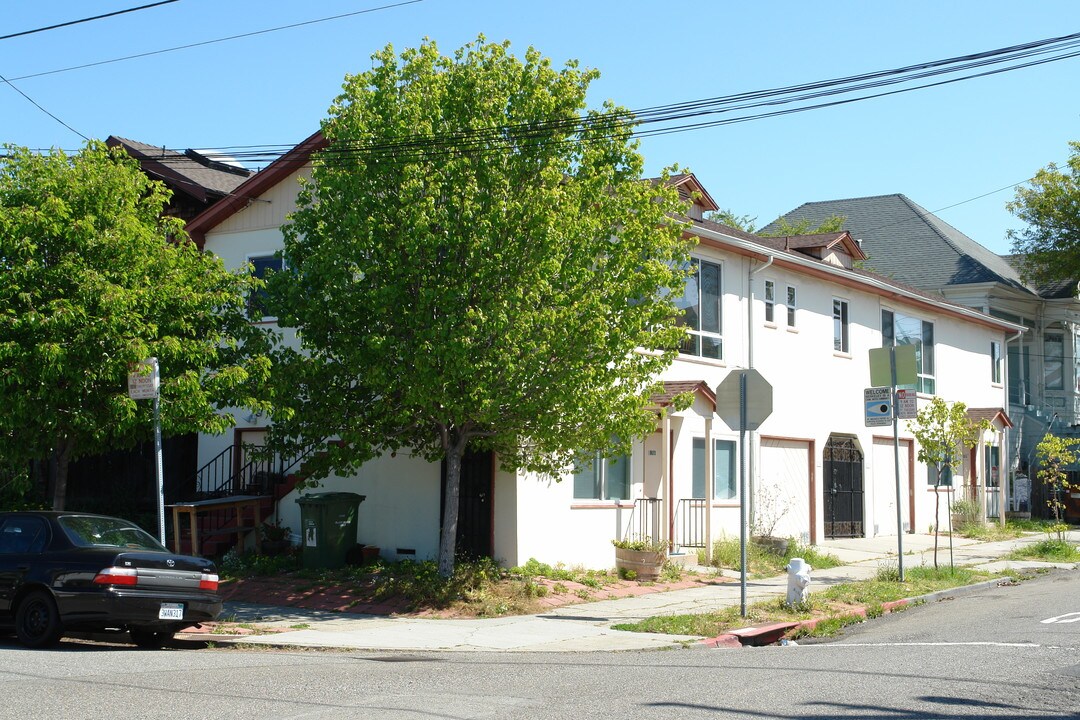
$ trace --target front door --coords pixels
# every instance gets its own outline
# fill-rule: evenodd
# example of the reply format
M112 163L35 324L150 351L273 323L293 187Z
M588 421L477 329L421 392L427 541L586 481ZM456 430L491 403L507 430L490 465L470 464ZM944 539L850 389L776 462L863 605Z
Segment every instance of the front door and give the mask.
M831 437L823 450L823 489L824 529L826 538L864 537L864 515L863 456L853 439Z
M494 454L490 452L478 452L466 451L462 459L459 495L459 513L456 540L456 554L461 557L490 557L493 553L493 517ZM445 506L446 463L444 459L442 466L442 499L440 505L440 525Z

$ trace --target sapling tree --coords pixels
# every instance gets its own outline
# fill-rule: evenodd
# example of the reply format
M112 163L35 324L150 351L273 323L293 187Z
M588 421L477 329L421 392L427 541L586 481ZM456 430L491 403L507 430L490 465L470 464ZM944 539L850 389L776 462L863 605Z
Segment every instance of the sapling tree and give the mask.
M1065 506L1060 496L1078 485L1070 482L1065 468L1077 462L1077 454L1073 447L1080 443L1080 439L1064 438L1047 433L1036 447L1036 458L1038 462L1037 478L1047 487L1047 504L1054 513L1055 525L1061 525Z
M940 510L940 486L943 475L961 467L964 451L974 445L983 431L993 429L988 421L982 420L977 422L968 417L966 405L958 401L950 404L936 395L927 406L918 412L915 420L909 422L909 428L918 443L918 460L936 469L935 483L934 566L938 567L939 524ZM950 566L952 566L952 539L950 533Z

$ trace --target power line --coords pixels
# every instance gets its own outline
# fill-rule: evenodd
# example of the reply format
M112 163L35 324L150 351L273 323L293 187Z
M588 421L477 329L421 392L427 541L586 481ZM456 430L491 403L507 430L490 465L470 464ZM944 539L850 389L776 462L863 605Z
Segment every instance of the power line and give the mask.
M423 2L425 0L403 0L403 1L358 11L280 26L219 38L105 60L30 74L12 78L12 80L22 80L40 77L146 57L245 38L351 17Z
M77 135L88 141L91 139L77 130L46 109L13 84L13 83L2 75L0 75L0 81L2 81L22 96L41 111L66 128Z
M45 27L0 36L0 40L4 40L74 25L78 24L148 9L159 6L179 1L177 0L160 0L162 1L150 4L72 21L65 22Z

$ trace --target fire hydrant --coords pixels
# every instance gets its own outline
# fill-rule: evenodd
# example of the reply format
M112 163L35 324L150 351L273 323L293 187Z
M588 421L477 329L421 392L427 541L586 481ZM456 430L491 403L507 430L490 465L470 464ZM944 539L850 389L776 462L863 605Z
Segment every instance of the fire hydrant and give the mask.
M809 596L809 586L811 582L810 573L813 568L801 558L792 558L790 562L785 568L788 572L787 603L791 607L807 601Z

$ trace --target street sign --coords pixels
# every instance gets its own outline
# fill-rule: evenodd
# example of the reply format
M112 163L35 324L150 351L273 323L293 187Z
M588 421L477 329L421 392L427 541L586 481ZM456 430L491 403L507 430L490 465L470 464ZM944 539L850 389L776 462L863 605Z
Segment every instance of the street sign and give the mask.
M773 387L756 369L737 369L730 372L716 388L716 400L717 412L731 429L740 429L740 375L746 375L746 425L744 429L750 431L756 430L771 414L773 407Z
M157 399L159 390L159 379L158 362L156 358L150 358L145 361L135 364L133 369L128 376L128 393L131 398L136 400L149 399Z
M915 419L917 416L917 391L910 389L897 389L897 419Z
M869 356L872 386L891 386L893 382L891 364L895 356L896 370L896 385L914 385L917 381L917 368L915 346L910 344L870 349Z
M892 423L892 411L891 388L885 387L864 388L865 427L887 426Z

